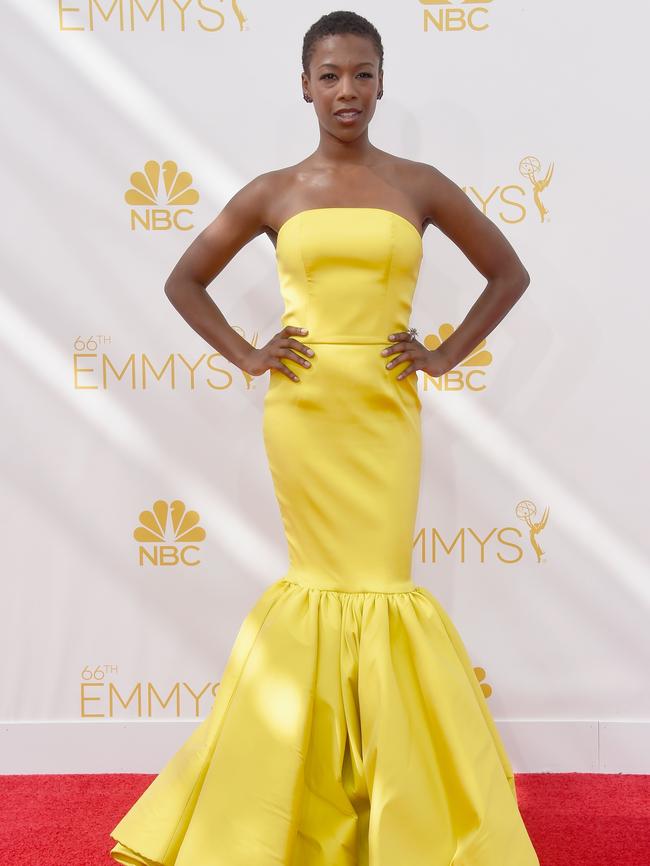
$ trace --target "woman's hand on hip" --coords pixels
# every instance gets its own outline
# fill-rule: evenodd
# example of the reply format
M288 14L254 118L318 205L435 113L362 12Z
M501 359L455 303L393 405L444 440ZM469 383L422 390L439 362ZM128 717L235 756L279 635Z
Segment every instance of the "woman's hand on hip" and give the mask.
M307 368L311 366L310 362L297 352L310 356L314 355L313 349L305 346L291 335L296 334L304 336L309 330L293 326L285 326L280 332L276 333L268 343L259 349L252 347L250 352L246 357L242 369L255 377L270 369L277 369L294 381L300 381L298 376L282 362L281 358L286 357L299 363Z
M398 374L397 379L402 379L419 369L433 377L438 377L453 369L454 365L444 349L444 343L432 350L428 350L423 344L408 332L398 332L387 337L394 344L382 350L381 355L388 356L397 353L397 356L386 364L387 369L391 369L400 363L410 362L408 366Z

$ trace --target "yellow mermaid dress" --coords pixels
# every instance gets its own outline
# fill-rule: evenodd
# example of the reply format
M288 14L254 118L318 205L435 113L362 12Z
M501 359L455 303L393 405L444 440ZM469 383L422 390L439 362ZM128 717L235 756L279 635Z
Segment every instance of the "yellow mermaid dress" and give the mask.
M140 866L540 866L518 808L512 768L461 637L438 600L425 587L413 585L411 564L421 465L420 402L415 374L396 380L406 361L388 369L381 351L392 332L406 331L423 252L421 234L407 218L380 208L333 207L304 210L289 218L278 232L276 256L285 309L281 323L310 329L299 341L315 350L310 369L286 357L282 361L300 376L299 383L272 369L264 402L264 442L288 545L290 569L262 593L240 626L209 713L111 832L115 845L109 853L117 863Z

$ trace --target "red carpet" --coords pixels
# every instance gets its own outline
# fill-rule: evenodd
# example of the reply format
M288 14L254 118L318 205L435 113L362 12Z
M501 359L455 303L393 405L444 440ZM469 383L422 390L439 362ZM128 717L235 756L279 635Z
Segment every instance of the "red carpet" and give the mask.
M650 866L650 775L552 774L517 774L516 780L521 812L539 857L541 866ZM109 866L115 862L107 855L113 843L107 834L154 777L147 775L106 774L102 775L0 775L0 866Z

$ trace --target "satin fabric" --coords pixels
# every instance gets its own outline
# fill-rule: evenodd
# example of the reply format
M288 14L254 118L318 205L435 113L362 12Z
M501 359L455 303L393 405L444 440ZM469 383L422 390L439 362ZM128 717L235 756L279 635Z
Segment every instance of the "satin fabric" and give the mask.
M296 338L316 351L310 368L282 359L301 378L299 383L272 369L264 402L264 442L288 545L289 571L265 590L241 624L210 712L112 831L114 861L135 866L540 866L518 808L513 771L462 639L440 602L410 574L421 465L420 401L414 376L396 379L405 361L388 370L380 353L389 333L406 330L422 257L422 240L416 227L399 214L377 208L320 208L303 211L287 220L278 233L276 253L284 310L282 322L309 328L309 335Z

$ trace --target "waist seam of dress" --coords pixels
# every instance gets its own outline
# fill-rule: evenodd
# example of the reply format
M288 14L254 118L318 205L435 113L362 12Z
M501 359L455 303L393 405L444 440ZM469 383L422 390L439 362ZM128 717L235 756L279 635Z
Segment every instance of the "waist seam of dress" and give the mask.
M365 337L363 336L335 336L328 338L312 339L308 338L300 338L305 345L316 344L340 344L361 345L388 344L391 342L386 338L382 338L374 336Z
M310 591L321 593L331 592L346 595L410 595L414 593L418 593L421 589L420 585L415 585L411 588L406 590L355 590L321 587L313 587L287 577L283 577L279 581Z

